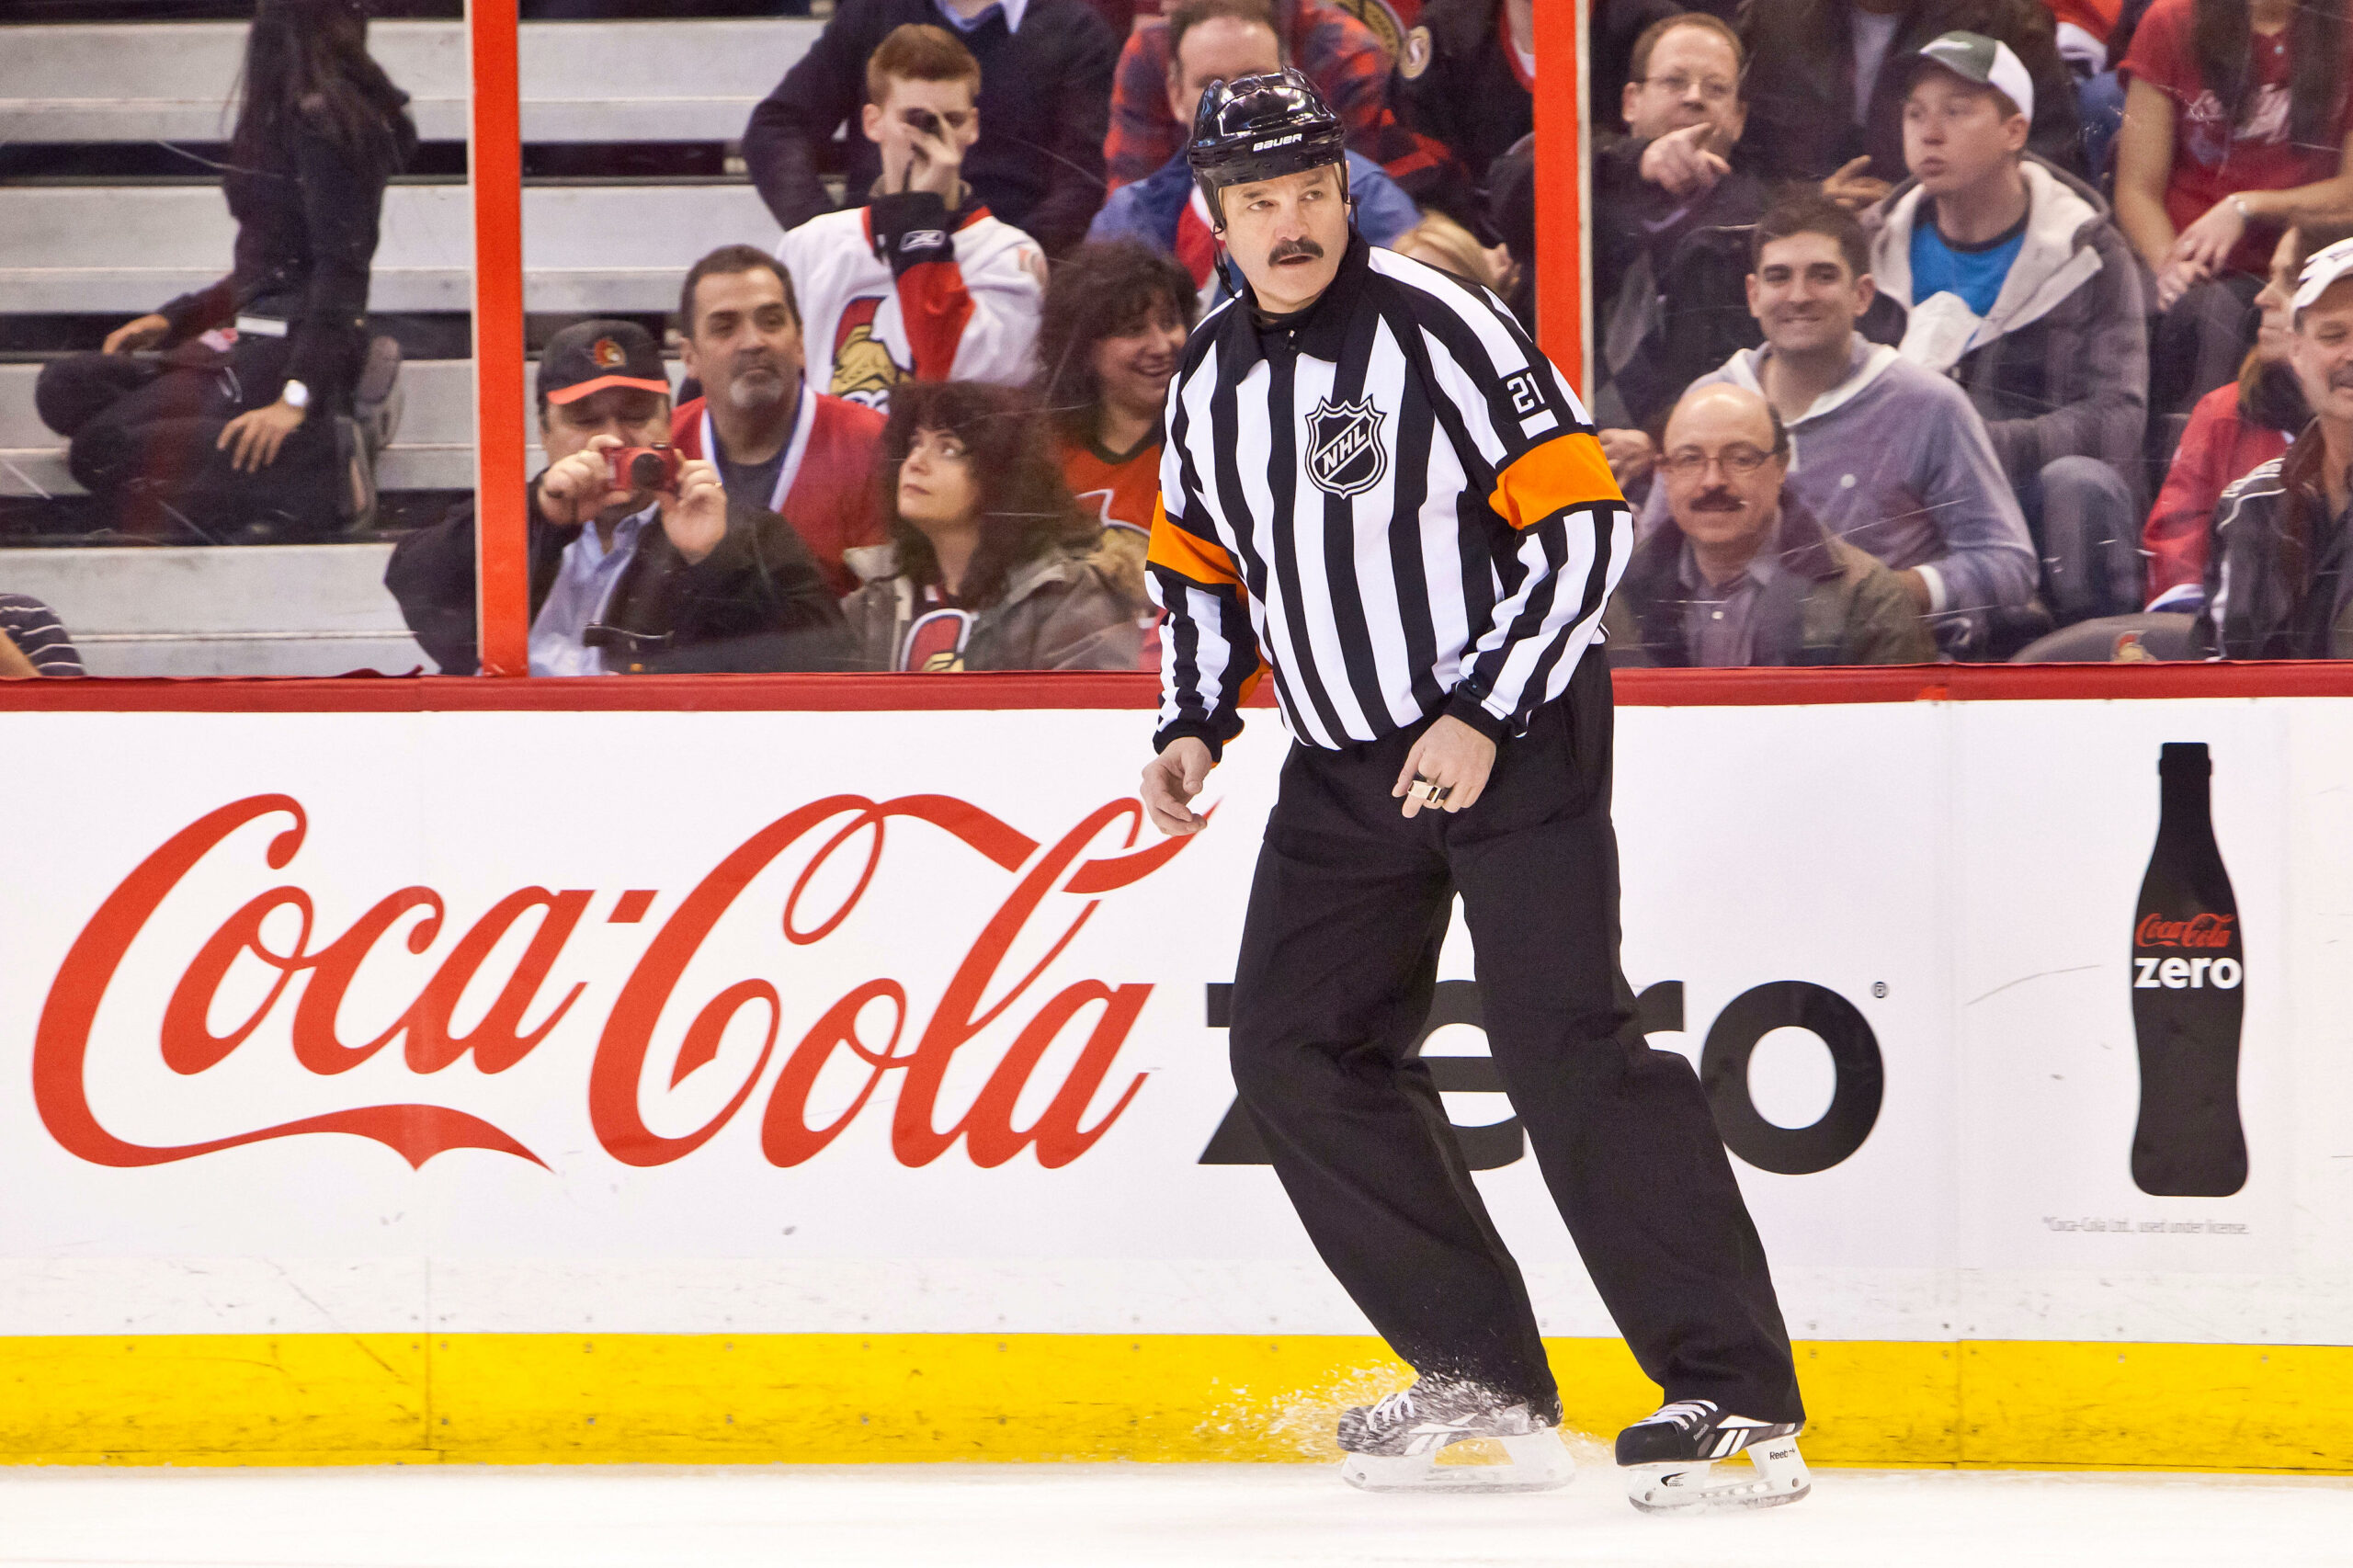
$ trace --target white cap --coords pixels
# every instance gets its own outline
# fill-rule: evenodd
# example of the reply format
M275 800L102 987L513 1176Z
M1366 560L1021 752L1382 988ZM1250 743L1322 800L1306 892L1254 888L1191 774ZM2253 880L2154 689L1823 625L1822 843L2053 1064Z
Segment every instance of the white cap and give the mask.
M2292 312L2297 315L2317 301L2332 285L2353 275L2353 238L2331 244L2315 253L2307 259L2299 276L2299 282L2291 302Z
M2035 113L2035 94L2031 76L2018 55L2006 44L1987 36L1965 30L1953 30L1941 35L1921 48L1917 60L1920 65L1933 64L1979 85L1992 87L2007 96L2030 122Z

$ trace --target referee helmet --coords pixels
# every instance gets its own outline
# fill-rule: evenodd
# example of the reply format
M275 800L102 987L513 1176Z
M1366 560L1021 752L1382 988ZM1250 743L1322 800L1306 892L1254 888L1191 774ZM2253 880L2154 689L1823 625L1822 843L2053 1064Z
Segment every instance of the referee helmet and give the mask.
M1327 165L1337 165L1343 199L1348 195L1345 126L1310 79L1293 67L1278 72L1213 83L1201 96L1186 156L1220 233L1226 227L1219 193L1223 187L1304 172Z

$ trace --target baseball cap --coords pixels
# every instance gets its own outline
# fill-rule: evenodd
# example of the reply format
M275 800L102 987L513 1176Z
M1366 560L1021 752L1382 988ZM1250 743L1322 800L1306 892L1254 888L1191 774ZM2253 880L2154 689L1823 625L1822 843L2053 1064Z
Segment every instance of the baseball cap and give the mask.
M2291 311L2298 315L2320 298L2334 284L2353 275L2353 238L2330 244L2310 256L2299 275L2298 286L2291 301Z
M564 328L550 341L540 361L537 392L541 402L564 405L611 387L625 387L670 395L672 389L658 344L645 329L629 322L599 319Z
M2018 55L2006 44L1989 37L1962 29L1943 33L1921 48L1913 68L1915 76L1923 66L1938 66L1975 84L1995 88L2007 96L2031 122L2035 108L2033 80Z

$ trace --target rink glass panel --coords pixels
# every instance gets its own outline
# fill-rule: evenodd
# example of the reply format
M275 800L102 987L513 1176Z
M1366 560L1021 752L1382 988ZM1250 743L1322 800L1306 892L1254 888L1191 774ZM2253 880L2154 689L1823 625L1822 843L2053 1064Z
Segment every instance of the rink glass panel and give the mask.
M383 577L395 541L472 501L475 477L472 353L472 244L466 178L466 49L457 15L375 21L365 47L408 104L420 140L378 198L361 168L385 161L382 148L349 158L262 131L237 141L248 24L231 7L159 21L132 7L98 6L7 26L0 87L6 148L0 176L0 590L46 604L91 676L267 676L431 670ZM227 187L239 179L251 237L241 273ZM168 327L134 330L99 358L110 336L170 306ZM257 269L284 259L297 287L263 287ZM310 394L299 420L278 393L290 374ZM238 470L239 435L278 441L273 461L254 447ZM47 619L13 610L11 634Z

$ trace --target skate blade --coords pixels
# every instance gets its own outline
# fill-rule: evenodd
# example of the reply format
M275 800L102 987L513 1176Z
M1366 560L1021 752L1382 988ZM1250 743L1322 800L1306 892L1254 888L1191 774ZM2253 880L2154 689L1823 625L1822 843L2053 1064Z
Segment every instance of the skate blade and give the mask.
M1752 1467L1750 1476L1738 1480L1713 1480L1714 1460L1628 1466L1624 1471L1630 1502L1641 1511L1656 1514L1687 1514L1738 1508L1765 1508L1800 1501L1811 1492L1810 1475L1794 1437L1782 1437L1746 1449Z
M1570 1483L1574 1475L1574 1460L1555 1431L1550 1428L1527 1435L1483 1439L1502 1446L1506 1457L1504 1462L1438 1463L1436 1455L1384 1456L1351 1453L1345 1456L1341 1476L1351 1485L1364 1491L1388 1493L1518 1493L1553 1490Z

